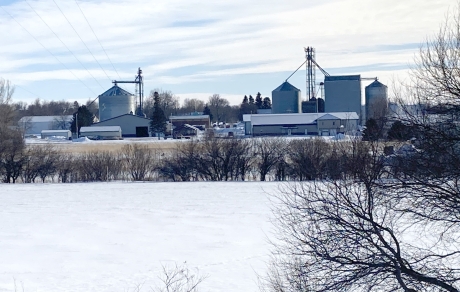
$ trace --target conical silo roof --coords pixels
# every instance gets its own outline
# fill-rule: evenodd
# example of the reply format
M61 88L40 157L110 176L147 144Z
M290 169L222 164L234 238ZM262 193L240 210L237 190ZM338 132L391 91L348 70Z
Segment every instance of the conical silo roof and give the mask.
M280 85L280 86L273 90L274 92L279 91L300 91L300 90L288 82L286 80L285 82Z
M134 95L116 85L115 85L100 95L98 96L104 96L102 97L109 96L130 96Z
M366 89L368 87L388 87L377 80L376 80L374 81L370 84L367 87L366 85Z

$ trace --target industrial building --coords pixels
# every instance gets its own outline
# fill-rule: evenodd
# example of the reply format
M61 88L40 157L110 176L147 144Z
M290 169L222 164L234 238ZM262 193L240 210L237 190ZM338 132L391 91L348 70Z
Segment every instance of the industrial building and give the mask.
M125 114L120 116L114 117L91 125L91 127L112 126L119 126L121 129L123 137L149 137L149 132L150 120L144 117L138 116L131 114Z
M20 119L18 123L19 129L26 135L40 135L43 130L66 130L70 129L70 127L73 117L72 115L63 115L61 116L25 116Z
M388 91L387 86L381 83L377 79L369 85L365 87L365 111L366 115L365 119L367 120L371 118L376 119L380 119L388 114Z
M134 114L136 110L136 97L132 94L125 90L119 87L116 84L100 95L98 96L99 100L99 121L103 121L127 114Z
M354 112L335 112L331 113L313 113L291 114L253 114L243 115L243 119L245 126L245 134L253 136L269 136L296 135L301 136L312 135L333 136L337 134L355 134L358 128L359 118L358 114Z
M325 94L325 112L356 112L361 119L361 75L345 75L343 76L325 76L324 86Z
M293 113L301 113L301 91L288 82L286 81L278 87L272 91L272 114Z

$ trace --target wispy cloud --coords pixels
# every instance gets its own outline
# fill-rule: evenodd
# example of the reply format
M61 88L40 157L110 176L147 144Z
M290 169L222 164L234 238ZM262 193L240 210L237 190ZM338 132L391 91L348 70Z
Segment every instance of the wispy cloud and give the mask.
M317 60L323 68L341 74L359 69L364 74L392 71L400 73L411 61L421 42L429 35L435 33L452 1L448 0L428 1L411 0L403 1L334 0L314 1L297 0L285 1L264 1L158 0L154 5L147 0L77 1L111 59L107 58L74 1L58 1L59 8L64 12L65 18L53 1L44 0L36 1L2 1L3 8L17 20L12 19L0 8L0 28L2 39L8 41L0 47L0 76L8 79L39 95L56 96L51 89L40 85L54 82L66 82L80 78L93 89L92 75L109 88L111 79L119 78L111 65L111 60L122 78L132 79L138 67L142 67L148 86L168 88L178 92L203 92L196 88L210 88L210 82L220 84L225 77L252 79L259 88L251 89L251 82L239 82L222 88L230 95L259 90L269 92L278 85L275 81L260 83L260 74L284 75L293 70L304 61L303 46L314 46L317 50ZM72 82L69 98L75 99L88 95L88 89L79 82ZM90 53L66 21L65 16L69 19L91 51ZM16 23L18 22L47 48L47 51ZM92 53L104 69L105 74L94 60ZM61 41L48 29L47 25L51 27ZM76 57L72 56L62 43L68 47ZM73 73L62 67L62 61ZM18 98L28 98L26 93ZM48 24L43 23L36 13ZM88 70L82 68L81 61Z

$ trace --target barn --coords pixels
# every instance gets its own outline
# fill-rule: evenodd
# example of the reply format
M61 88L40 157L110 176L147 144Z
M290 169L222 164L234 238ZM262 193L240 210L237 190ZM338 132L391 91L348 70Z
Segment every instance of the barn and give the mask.
M91 125L91 127L112 126L120 126L122 133L123 137L149 137L149 129L150 119L144 117L131 114L125 114L120 116L114 117Z

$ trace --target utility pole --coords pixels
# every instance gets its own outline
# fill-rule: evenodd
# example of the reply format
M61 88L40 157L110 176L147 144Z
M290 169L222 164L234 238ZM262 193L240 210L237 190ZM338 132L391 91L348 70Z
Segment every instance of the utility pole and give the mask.
M76 113L76 128L77 140L79 137L78 122L78 110Z

